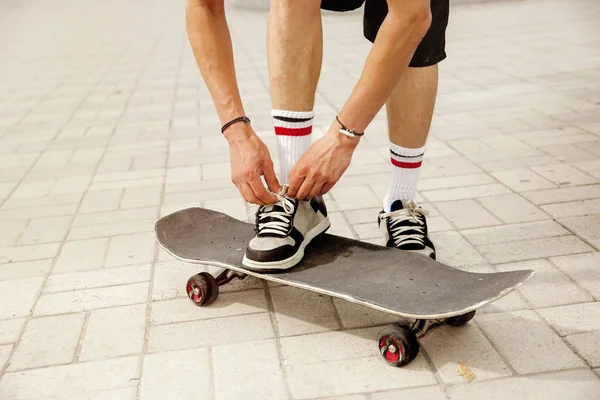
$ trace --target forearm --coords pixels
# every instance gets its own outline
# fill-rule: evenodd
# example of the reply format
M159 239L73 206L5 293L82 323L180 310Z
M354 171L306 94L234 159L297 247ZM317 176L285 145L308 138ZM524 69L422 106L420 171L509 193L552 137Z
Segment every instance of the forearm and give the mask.
M406 69L415 50L429 26L431 19L429 11L429 0L398 0L389 2L389 12L379 31L371 51L366 61L360 78L351 95L340 112L340 120L350 129L360 132L364 131L387 100L395 86Z
M227 23L223 6L223 0L187 0L186 9L186 25L188 35L193 52L202 76L210 92L218 115L222 124L245 114L240 96L236 78L231 38Z

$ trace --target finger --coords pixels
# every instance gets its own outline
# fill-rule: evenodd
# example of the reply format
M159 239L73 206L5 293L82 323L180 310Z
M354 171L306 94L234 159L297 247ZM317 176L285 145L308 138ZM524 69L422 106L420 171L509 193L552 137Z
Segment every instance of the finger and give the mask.
M275 193L279 193L281 189L281 186L277 178L273 168L273 164L269 164L266 168L263 169L263 175L267 184L268 187L271 191Z
M302 184L298 191L296 198L302 200L307 200L310 192L315 184L315 182L313 181L309 181L307 178Z
M293 198L297 198L297 193L304 181L305 177L295 172L294 168L290 173L289 176L289 185L287 193L289 197Z
M261 179L259 178L255 178L248 183L255 196L260 202L260 204L272 204L277 202L277 198L272 194L267 191Z
M332 189L335 184L335 182L333 183L328 183L324 184L320 191L320 194L323 195L327 193Z
M256 197L253 191L247 183L243 183L238 186L238 189L246 201L253 204L262 205L262 204Z
M324 185L319 183L320 184L315 184L312 188L308 196L309 199L313 198L321 194L321 191Z

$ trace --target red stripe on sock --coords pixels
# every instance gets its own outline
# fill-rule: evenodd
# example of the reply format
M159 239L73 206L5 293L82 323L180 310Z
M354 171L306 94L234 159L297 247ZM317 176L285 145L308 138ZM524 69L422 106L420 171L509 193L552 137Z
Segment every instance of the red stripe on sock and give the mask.
M298 128L275 127L275 133L276 135L287 136L306 136L311 134L312 132L312 126L307 126L309 127L299 128Z
M400 168L411 169L418 168L422 165L422 161L414 162L404 162L398 161L392 158L391 157L391 161L393 165Z

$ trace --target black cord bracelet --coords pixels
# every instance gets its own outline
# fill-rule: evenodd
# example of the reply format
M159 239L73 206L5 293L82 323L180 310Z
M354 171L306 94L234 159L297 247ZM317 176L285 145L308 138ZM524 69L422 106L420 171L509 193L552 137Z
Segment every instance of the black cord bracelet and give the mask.
M337 121L341 126L343 128L339 130L339 132L347 136L352 137L360 137L364 135L364 132L358 132L349 129L340 121L339 116L335 116Z
M238 122L243 122L247 124L249 124L251 123L250 119L246 116L242 116L234 119L226 123L221 129L221 133L225 133L223 132L232 125Z

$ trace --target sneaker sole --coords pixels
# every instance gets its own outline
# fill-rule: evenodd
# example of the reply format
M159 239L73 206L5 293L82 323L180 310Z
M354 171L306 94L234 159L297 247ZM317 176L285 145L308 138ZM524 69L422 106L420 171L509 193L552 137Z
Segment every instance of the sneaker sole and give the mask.
M297 265L301 261L304 256L304 250L312 240L321 234L327 231L331 225L329 218L325 217L322 221L307 233L297 252L292 256L284 260L268 262L259 262L248 259L244 254L242 264L246 269L257 272L275 272L289 269Z

